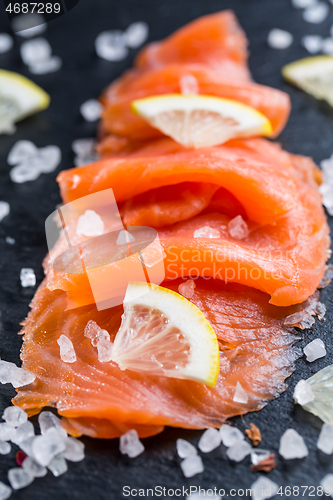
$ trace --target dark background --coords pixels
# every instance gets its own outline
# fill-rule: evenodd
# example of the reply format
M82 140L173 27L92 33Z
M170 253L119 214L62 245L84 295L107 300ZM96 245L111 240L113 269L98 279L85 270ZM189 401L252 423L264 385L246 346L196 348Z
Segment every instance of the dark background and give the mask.
M32 76L20 60L19 47L23 40L15 35L15 49L0 56L0 67L22 73L43 87L51 96L51 105L49 109L20 123L14 136L0 135L0 199L10 202L11 212L0 224L0 357L18 364L21 339L17 334L20 323L28 313L28 305L36 289L21 289L19 276L21 267L34 267L39 283L43 276L41 262L47 250L43 223L60 199L55 178L58 171L73 167L72 141L76 138L95 136L97 125L85 123L79 113L79 105L89 98L98 97L102 89L131 65L135 51L124 61L112 63L100 59L95 55L94 40L101 31L109 29L125 29L133 21L146 21L150 29L150 41L163 38L177 28L198 16L227 8L234 9L250 41L250 67L255 81L280 88L289 93L292 99L293 109L288 125L279 139L288 151L311 156L318 162L333 154L333 110L283 82L280 70L284 64L307 55L299 43L304 34L322 34L327 37L333 21L333 7L329 19L319 25L306 24L302 18L302 11L293 9L289 0L169 0L163 1L145 0L82 0L72 11L51 23L45 35L53 49L53 54L63 58L63 68L58 72L42 76ZM68 463L70 471L57 479L50 473L23 490L13 493L14 499L121 499L124 484L138 489L158 485L174 488L184 485L199 485L204 488L249 488L259 474L250 472L249 458L234 466L225 457L223 448L203 456L205 472L191 479L183 478L175 448L176 438L182 437L196 444L202 432L168 429L160 436L144 440L147 452L132 461L118 452L118 440L101 441L84 438L87 458L79 464ZM280 485L317 485L325 474L333 471L333 462L329 457L323 458L315 448L321 422L293 405L293 388L299 379L307 378L333 361L331 336L333 323L332 285L322 292L322 300L328 307L328 318L325 324L317 323L313 330L305 332L301 347L318 336L325 341L329 353L326 357L311 364L302 359L298 363L296 372L288 381L289 389L277 400L272 402L261 412L245 416L245 422L254 422L260 427L263 436L262 447L277 453L280 435L290 426L302 434L309 449L309 457L295 463L285 462L278 456L278 467L267 476ZM63 160L56 172L44 175L32 182L17 185L11 182L6 158L11 147L18 139L30 139L39 147L54 144L62 148ZM275 51L267 47L266 40L269 30L275 27L290 30L296 39L288 50ZM0 479L6 482L7 470L15 465L15 451L7 456L0 456ZM7 406L15 393L9 386L0 386L0 411ZM0 31L10 31L3 4L0 3ZM12 236L16 241L13 247L5 242L5 236ZM233 420L240 429L246 428L241 418ZM313 498L308 491L303 498Z

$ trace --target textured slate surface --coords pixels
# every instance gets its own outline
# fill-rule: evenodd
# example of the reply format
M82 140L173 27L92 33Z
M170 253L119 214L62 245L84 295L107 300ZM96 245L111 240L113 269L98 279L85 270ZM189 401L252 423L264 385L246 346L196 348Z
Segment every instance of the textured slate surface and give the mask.
M250 40L250 67L256 81L283 89L290 94L293 104L293 111L287 127L279 139L285 148L293 152L312 156L317 162L333 153L333 111L328 107L284 83L280 75L281 65L307 55L299 42L304 34L321 33L327 37L333 20L333 11L328 20L318 26L305 23L300 11L292 9L288 0L195 0L139 1L82 0L75 9L50 25L46 35L53 48L53 53L63 58L64 66L60 72L33 78L51 94L52 102L48 110L21 123L13 137L0 136L0 199L10 201L11 213L0 225L0 358L18 363L21 338L16 335L20 323L26 315L34 290L20 288L19 272L22 267L34 267L39 282L43 276L41 262L46 252L44 221L60 200L54 173L42 176L36 181L19 185L11 183L6 157L13 144L19 139L30 139L40 146L56 144L62 148L63 160L58 170L72 167L71 141L76 138L94 136L96 126L82 122L79 113L79 105L88 98L98 96L103 87L130 66L134 50L124 62L112 63L100 60L94 55L94 39L103 30L112 28L125 29L132 21L143 20L149 23L151 40L160 39L187 22L201 15L226 8L234 8ZM168 488L196 485L205 488L248 488L259 474L249 472L249 459L235 466L227 462L223 449L204 456L205 473L188 480L183 477L175 450L175 438L184 437L196 444L201 433L171 429L167 429L162 435L145 440L146 453L133 461L120 456L117 440L103 442L85 438L87 459L79 464L70 464L68 473L57 479L50 474L45 478L37 480L29 487L14 494L14 499L90 499L94 497L102 500L123 498L122 489L126 484L134 488L148 488L158 485ZM253 421L262 429L263 447L277 452L279 438L288 427L296 428L304 437L310 453L306 459L290 464L279 459L279 466L268 476L281 485L318 485L324 474L333 470L333 463L317 454L316 445L320 422L294 406L292 399L293 388L299 379L306 378L333 361L332 351L333 307L331 286L321 294L328 308L328 318L325 324L318 323L312 331L306 332L300 346L317 337L324 338L329 353L326 358L309 365L303 358L298 362L297 371L288 381L290 389L260 412L244 418L245 422ZM267 33L274 26L294 32L295 42L289 50L273 51L266 46ZM21 41L17 37L14 50L0 57L0 67L30 75L18 56ZM14 465L14 451L8 456L0 456L0 480L6 480L7 469ZM3 385L0 389L0 410L9 404L15 391ZM0 32L9 30L2 3L0 5ZM6 235L15 238L16 242L12 247L5 242ZM235 425L244 430L242 419L235 419ZM304 498L315 498L316 494L308 490Z

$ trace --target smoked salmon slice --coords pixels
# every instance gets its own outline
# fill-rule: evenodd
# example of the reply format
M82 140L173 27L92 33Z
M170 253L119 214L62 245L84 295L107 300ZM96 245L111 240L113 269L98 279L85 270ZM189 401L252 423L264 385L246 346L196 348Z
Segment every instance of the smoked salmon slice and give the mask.
M32 310L24 323L24 348L21 356L24 368L35 373L37 378L33 384L19 389L13 403L25 409L30 415L38 413L44 405L57 408L59 414L66 417L64 424L68 431L76 435L83 433L96 437L117 437L129 428L136 428L142 437L160 432L165 425L198 429L210 427L219 427L228 417L259 409L285 389L284 379L291 373L299 353L297 348L291 347L298 338L283 326L284 318L297 310L297 306L289 308L279 308L269 304L269 297L261 292L240 285L226 284L218 280L196 280L195 294L191 300L209 319L218 337L221 358L220 373L217 384L214 388L193 382L162 377L152 377L129 371L121 371L115 363L101 363L98 359L97 350L84 335L84 328L89 320L94 320L100 326L108 331L113 339L119 327L122 310L122 306L98 312L94 305L66 312L66 297L63 291L50 292L43 283L32 302ZM75 347L77 362L70 364L64 363L60 357L57 340L64 331ZM238 381L248 395L248 402L244 404L232 401ZM180 280L164 284L177 291Z

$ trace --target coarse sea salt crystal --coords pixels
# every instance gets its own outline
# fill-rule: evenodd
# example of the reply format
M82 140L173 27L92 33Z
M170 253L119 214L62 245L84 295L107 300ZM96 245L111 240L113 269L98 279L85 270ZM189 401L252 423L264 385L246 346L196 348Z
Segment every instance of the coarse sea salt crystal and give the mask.
M16 432L15 428L6 423L0 423L0 441L9 441L13 438L14 438Z
M80 106L80 112L82 116L86 121L91 122L97 121L101 116L103 110L103 106L102 105L98 100L94 99L90 99L86 101Z
M147 23L143 22L134 22L127 28L123 35L125 44L131 48L137 48L143 44L148 38L149 30Z
M76 362L76 356L75 351L73 345L71 341L68 337L63 334L58 338L57 342L60 348L60 357L64 363L72 363Z
M119 448L121 453L127 455L131 458L134 458L138 456L143 453L145 449L144 446L138 437L138 434L136 430L132 429L124 434L120 438L120 444Z
M241 431L237 428L226 424L223 424L219 430L221 437L222 442L224 446L229 447L230 447L241 441L245 439L245 437Z
M327 354L324 342L320 339L319 338L310 342L303 350L303 351L306 356L306 360L310 362L312 362L318 359L323 357Z
M49 59L37 61L32 64L29 65L29 70L32 74L41 75L42 75L55 72L62 68L62 60L60 57L56 56L51 56Z
M98 326L98 325L95 321L91 320L89 320L84 330L84 336L90 339L91 343L93 347L97 347L98 343L102 340L106 341L110 341L110 336L107 330L104 330Z
M9 484L10 482L12 488L16 490L23 488L29 485L33 482L34 478L32 475L20 467L18 468L13 468L8 471L8 476Z
M10 497L12 493L12 489L8 486L2 482L0 480L0 500L6 500Z
M78 222L76 228L76 233L78 236L82 235L88 237L98 236L104 234L104 223L102 219L95 211L91 210L86 210L84 214L79 217Z
M242 216L239 215L233 219L228 223L228 229L229 235L233 238L238 240L242 240L248 237L249 235L249 230L247 224L242 217Z
M99 340L97 344L98 356L98 360L101 362L107 362L111 361L112 357L113 343L109 340Z
M235 392L233 397L233 401L238 403L245 404L248 402L248 395L239 382L237 382Z
M200 228L196 230L195 230L193 234L194 238L199 238L201 237L214 239L212 238L220 238L220 232L217 230L208 226L204 226Z
M308 35L303 37L301 42L302 44L309 53L314 54L319 53L322 47L323 37L322 37L318 35Z
M276 28L270 31L267 38L267 42L270 47L274 49L285 49L289 47L292 43L293 41L293 35L287 31Z
M77 139L73 141L72 146L74 153L80 157L84 157L89 156L95 151L96 144L96 140L93 138L85 138L81 139Z
M306 457L308 454L308 450L303 438L296 430L292 429L287 429L280 439L279 453L285 460L296 459L300 459Z
M9 454L11 450L11 446L10 443L2 441L0 441L0 453L1 455L5 455Z
M67 472L68 468L67 463L64 457L60 455L52 459L53 460L49 463L48 468L52 473L55 477L57 477Z
M203 464L202 459L200 456L196 455L197 456L192 456L184 459L180 464L182 470L185 477L189 478L201 473L205 470Z
M198 446L200 450L204 453L208 453L220 446L221 442L221 436L218 430L214 428L210 428L205 431L202 435L199 441Z
M196 286L194 281L190 279L183 283L182 283L178 286L178 290L180 294L184 296L185 298L190 299L192 298L195 292L195 288Z
M333 38L328 38L323 40L321 49L324 54L329 55L333 55Z
M277 494L279 487L275 482L264 476L259 476L257 480L250 487L253 492L253 496L254 500L265 500L273 497Z
M5 33L0 33L0 54L2 54L9 51L13 46L13 40L11 36L9 34Z
M40 172L39 169L34 168L30 168L30 167L24 164L22 165L18 165L11 169L10 173L9 174L12 181L16 183L22 183L31 181L35 180L40 176Z
M250 454L252 450L252 446L246 441L242 440L237 442L233 445L229 447L226 453L229 459L236 462L240 462L242 461Z
M67 437L64 441L66 446L65 450L62 455L65 459L70 461L73 462L78 462L83 460L85 456L85 451L84 453L85 446L83 442L79 440L72 437Z
M54 428L50 428L45 434L35 437L32 443L32 453L34 458L40 465L44 466L48 466L53 459L60 454L65 451L66 446L61 434Z
M10 207L9 203L4 201L0 201L0 223L10 212Z
M28 158L22 161L19 166L21 167L25 167L29 169L38 171L40 173L49 173L55 170L61 161L61 151L59 147L54 145L50 145L43 148L38 149L36 153Z
M33 64L38 62L48 60L52 53L51 47L48 41L44 38L40 37L35 39L26 41L27 42L22 43L20 50L21 57L23 62L27 65Z
M299 405L303 405L307 404L312 401L314 401L315 397L312 391L310 384L305 380L300 380L296 385L294 391L294 396L295 402L299 404Z
M0 359L0 383L5 384L10 383L16 388L31 384L35 380L36 376L32 373L28 371L18 367L13 363L7 362Z
M128 50L125 44L125 39L124 35L121 31L117 30L111 31L106 31L99 34L95 41L95 47L97 55L102 58L108 61L118 61L122 60L126 58L128 54Z
M8 406L4 411L2 417L8 424L14 427L17 427L23 424L27 421L28 417L26 412L20 408L16 406Z
M333 499L333 474L328 474L324 476L320 483L320 484L324 490L325 496L327 496L327 492Z
M15 16L12 20L12 24L13 30L16 34L21 36L25 38L29 38L37 35L45 31L47 27L45 20L42 14L34 12L35 13L22 14Z
M47 468L43 466L42 466L32 458L31 457L27 457L23 462L22 464L22 468L35 478L38 477L44 477L47 473Z
M6 243L11 245L15 244L15 239L9 236L8 235L5 239Z
M322 2L317 2L319 3L316 3L312 6L308 7L303 13L303 19L307 22L311 23L316 24L322 23L327 17L329 13L329 7L326 3Z
M38 423L40 428L41 434L45 434L47 433L49 429L55 428L60 435L64 438L67 438L67 433L63 427L61 425L61 420L55 415L52 412L48 411L44 411L39 414L38 419Z
M192 75L190 74L184 74L180 79L180 93L184 95L195 95L199 94L199 87L197 79Z
M21 286L24 287L28 287L35 286L36 284L36 277L33 269L29 268L22 268L20 272L20 276Z
M129 232L125 230L121 230L118 235L116 242L117 245L122 245L130 243L135 241L135 237Z
M19 446L22 452L24 452L25 455L34 457L33 456L33 453L32 446L36 438L36 436L29 436L29 437L25 439L26 440L20 442Z
M176 446L177 452L179 457L184 459L193 456L197 455L197 451L195 447L189 442L183 439L179 438L176 442Z
M251 463L256 466L257 465L264 460L266 460L271 454L272 453L268 450L265 450L256 448L251 451Z
M315 4L318 1L316 0L292 0L292 6L296 8L306 8L310 6Z
M20 140L13 146L8 155L7 160L8 165L15 165L28 158L35 155L39 151L35 144L30 141L26 140Z
M317 448L321 450L323 452L328 455L331 455L333 452L333 425L324 423L321 428L321 429L317 443Z
M15 444L20 445L20 443L30 437L35 435L34 427L32 423L33 422L27 421L18 427L17 426L16 431L14 437L10 440Z

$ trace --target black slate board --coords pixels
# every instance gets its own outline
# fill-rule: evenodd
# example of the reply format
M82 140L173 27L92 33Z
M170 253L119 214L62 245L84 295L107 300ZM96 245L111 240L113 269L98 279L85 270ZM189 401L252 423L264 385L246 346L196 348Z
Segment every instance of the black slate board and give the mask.
M95 136L96 126L83 121L79 114L79 105L90 97L97 97L106 85L130 66L135 51L123 62L111 63L98 59L94 52L94 40L101 31L108 29L125 29L132 21L145 20L150 26L150 40L158 40L198 16L227 8L234 9L250 41L250 67L255 81L285 90L292 97L293 109L288 125L279 139L285 148L292 152L311 156L318 162L333 153L333 110L283 82L280 72L282 65L307 55L299 41L304 34L318 33L328 36L333 20L333 11L325 22L318 26L304 23L301 11L292 8L289 0L184 0L166 0L162 2L151 0L124 0L117 2L110 0L80 0L79 5L68 14L50 24L46 36L53 48L53 53L62 57L64 63L61 72L32 78L50 93L53 100L49 109L20 123L14 136L0 136L0 200L8 200L12 212L0 224L0 354L2 359L18 363L21 338L17 335L19 324L26 315L35 289L21 289L19 275L21 267L34 267L39 283L43 276L41 262L47 250L43 223L60 199L55 178L57 172L72 167L73 155L70 147L74 138ZM14 499L92 499L109 500L123 498L123 487L152 488L158 485L167 488L178 488L196 485L205 488L249 488L259 474L250 472L249 459L235 466L228 462L222 449L204 456L205 472L191 479L184 479L175 450L175 442L178 437L186 438L196 444L202 432L168 429L159 436L145 440L146 452L134 461L121 456L118 450L118 440L101 441L84 438L87 457L83 462L69 465L69 472L56 479L50 473L27 488L14 493ZM262 446L277 454L279 438L288 427L293 427L303 435L310 452L308 457L295 463L286 463L279 457L278 467L267 476L280 485L317 486L324 475L333 470L332 461L319 455L315 447L321 422L293 405L292 395L295 384L300 378L307 378L333 361L333 343L330 335L333 329L332 285L322 292L322 300L328 307L327 323L317 323L313 330L304 333L301 347L314 338L320 337L325 341L328 352L327 357L310 364L301 358L297 364L297 371L288 381L289 389L277 400L272 402L260 412L245 416L244 421L256 423L262 431L263 439ZM62 162L56 173L43 175L35 181L19 185L11 182L6 158L11 147L18 139L30 139L40 146L58 144L64 153ZM288 50L274 51L266 46L267 32L274 27L290 30L295 36L294 44ZM31 76L19 57L19 46L22 40L15 36L15 48L10 52L0 56L0 67ZM0 479L6 482L7 470L14 465L14 450L7 456L0 456ZM0 386L0 411L9 404L15 392L7 386ZM276 498L316 498L316 493L302 489L290 496L281 495ZM0 3L0 31L10 31L4 8ZM12 247L5 242L5 236L12 236L16 242ZM244 431L242 419L234 419L234 424ZM172 498L172 494L166 491L164 498ZM242 498L240 493L232 498Z

